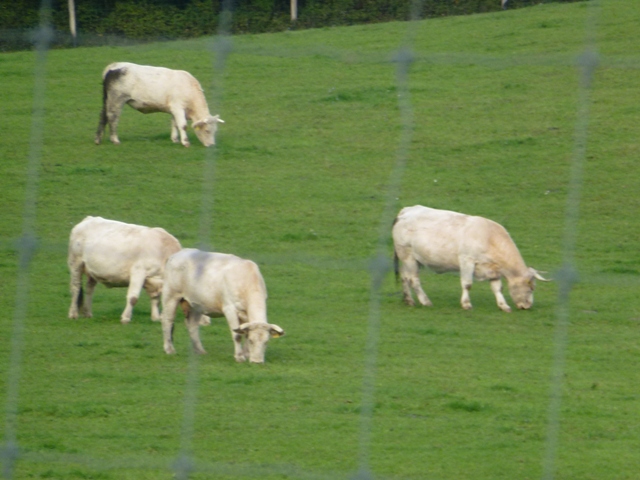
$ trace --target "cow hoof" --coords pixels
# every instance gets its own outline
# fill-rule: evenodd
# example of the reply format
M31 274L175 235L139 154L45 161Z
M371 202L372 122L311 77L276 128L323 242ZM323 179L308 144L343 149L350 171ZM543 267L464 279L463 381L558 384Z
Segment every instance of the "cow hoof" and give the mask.
M131 319L129 318L121 318L121 323L124 324L129 324L131 321Z
M470 304L463 304L462 307L464 310L470 310L472 309L472 305Z
M246 357L243 355L236 355L235 358L236 362L241 363L242 363L246 361Z
M501 310L507 313L511 313L511 308L508 306L504 307L500 307Z
M164 347L164 350L166 354L171 355L175 354L176 352L175 348L172 346L168 347Z

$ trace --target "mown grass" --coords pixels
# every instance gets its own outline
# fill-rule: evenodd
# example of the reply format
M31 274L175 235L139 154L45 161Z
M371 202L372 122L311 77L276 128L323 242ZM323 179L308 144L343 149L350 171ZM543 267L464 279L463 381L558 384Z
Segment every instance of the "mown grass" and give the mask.
M363 380L372 319L370 261L381 241L391 257L391 241L378 235L390 197L392 210L417 203L487 216L506 226L530 265L553 274L562 266L566 207L579 98L579 74L574 59L585 49L587 2L448 19L234 37L223 71L213 69L212 39L126 47L50 51L47 57L46 118L37 189L37 253L29 271L29 298L20 366L18 437L21 454L13 478L169 479L182 450L191 450L198 469L189 478L350 478L362 465ZM430 309L405 307L391 273L385 278L379 297L379 325L368 463L375 478L491 479L540 478L545 457L558 306L558 282L539 285L533 310L506 315L498 310L486 283L473 286L473 311L461 311L458 277L425 273L422 280L435 306ZM637 476L639 271L638 178L635 162L639 147L636 9L632 0L601 2L595 31L600 63L590 95L587 153L584 166L575 257L580 282L572 289L555 476L564 479L631 479ZM148 300L142 297L130 326L118 323L125 291L97 288L93 319L69 320L66 245L70 228L88 214L166 228L189 247L203 243L259 261L269 289L269 318L288 332L270 344L264 366L234 364L227 326L222 320L201 331L208 355L198 359L194 426L185 426L185 401L190 391L189 341L183 328L176 329L176 357L162 353L160 325L150 322ZM92 144L101 101L100 73L108 62L123 60L188 69L204 84L212 111L226 119L213 152L195 143L188 150L169 142L169 117L124 110L120 126L121 147ZM10 360L18 258L15 246L22 232L33 95L34 54L1 54L0 179L0 291L1 371L16 367ZM407 78L413 124L409 145L402 147L403 122L394 54L409 45L415 57ZM398 157L407 158L399 186L391 181Z

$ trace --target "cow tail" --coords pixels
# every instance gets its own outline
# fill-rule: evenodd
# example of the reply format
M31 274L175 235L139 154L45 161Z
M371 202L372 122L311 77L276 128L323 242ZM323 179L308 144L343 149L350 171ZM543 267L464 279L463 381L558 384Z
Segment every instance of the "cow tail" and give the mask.
M103 103L99 118L98 130L97 128L95 143L98 144L100 143L106 125L108 120L107 115L107 102L108 92L107 77L110 72L107 72L103 80Z
M395 248L395 243L394 245L394 259L393 257L394 265L394 270L396 282L397 284L399 281L399 260L396 249ZM392 230L398 220L398 219L397 215L394 219L392 226Z
M76 301L76 305L78 309L79 308L83 307L84 301L84 295L83 288L81 285L79 291Z
M397 284L399 281L399 259L394 247L394 270L396 282Z
M107 104L109 93L114 83L118 81L125 73L126 69L122 68L117 69L107 70L103 76L103 106L100 115L99 124L96 136L96 143L100 143L101 138L105 127L108 122L107 109Z
M107 96L105 91L103 97L103 104L102 109L100 115L99 121L102 126L106 125L108 118L107 120L106 105L106 100Z
M115 70L109 70L104 74L103 83L103 107L101 112L100 121L103 125L107 123L107 116L106 112L107 108L107 102L109 91L112 87L111 84L121 75L114 75Z

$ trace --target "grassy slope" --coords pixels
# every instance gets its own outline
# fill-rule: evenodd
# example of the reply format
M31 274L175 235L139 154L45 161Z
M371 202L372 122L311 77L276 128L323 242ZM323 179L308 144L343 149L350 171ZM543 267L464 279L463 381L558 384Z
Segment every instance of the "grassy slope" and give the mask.
M18 465L18 478L167 478L179 448L188 357L185 331L176 329L177 357L162 354L159 326L150 322L148 300L143 297L128 327L118 324L125 292L98 288L92 320L67 321L66 241L70 227L88 214L165 227L189 247L204 239L218 249L258 259L270 290L270 320L288 330L285 337L271 342L265 366L234 365L226 325L221 320L201 332L209 354L200 360L193 450L208 472L193 478L285 478L287 470L346 477L358 467L361 389L369 312L369 276L363 268L374 250L402 132L395 64L388 61L402 45L410 44L417 59L408 76L414 128L395 209L417 203L485 215L506 225L530 265L553 272L561 266L567 189L578 100L578 72L566 64L584 49L586 4L570 4L439 20L237 37L222 73L213 71L209 40L120 48L79 49L49 52L45 136L39 180L37 224L41 245L32 272L20 390L19 445L30 454L52 454L51 462L25 460ZM403 306L390 274L383 287L370 468L382 478L540 478L545 446L549 383L557 307L557 284L541 285L532 311L503 314L496 309L488 285L479 283L473 290L474 311L460 310L458 279L452 275L423 278L435 306L430 310ZM591 96L588 150L584 172L576 260L582 281L572 293L557 478L634 478L637 472L638 360L638 177L634 172L639 130L636 66L638 12L631 0L603 2L595 36L602 59ZM215 153L196 145L187 150L169 143L169 117L124 111L120 127L121 147L91 144L100 106L99 72L116 59L188 69L202 81L213 109L228 122L221 128ZM16 254L10 247L21 231L33 92L33 55L19 52L0 56L3 75L1 169L0 278L3 338L9 338L14 305ZM214 161L212 194L203 198L204 162ZM203 207L212 228L201 233ZM0 361L8 366L8 348L0 348ZM62 455L81 455L76 464Z

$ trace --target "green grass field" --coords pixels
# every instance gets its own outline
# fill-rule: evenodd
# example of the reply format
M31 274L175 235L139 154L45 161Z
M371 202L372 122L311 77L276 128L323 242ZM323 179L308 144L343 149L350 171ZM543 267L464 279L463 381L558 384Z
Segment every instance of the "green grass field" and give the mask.
M5 441L15 429L20 455L14 465L2 449L5 479L172 479L184 453L194 461L192 479L535 479L637 479L639 467L640 429L640 228L639 215L640 91L639 10L635 0L544 5L486 15L234 37L224 59L214 38L126 47L78 48L47 53L42 146L32 132L36 62L34 52L0 54L0 312L0 391L6 414L0 423ZM201 246L258 260L269 290L269 320L286 329L286 336L270 342L264 365L235 364L227 324L222 318L200 332L208 355L192 359L186 330L178 322L175 334L176 356L164 355L160 325L150 321L149 299L143 295L128 326L119 323L126 290L97 287L92 319L70 320L66 253L69 230L88 214L167 229L187 247ZM400 208L415 203L489 217L508 229L528 264L557 279L538 286L533 310L501 313L486 282L473 285L473 311L461 310L459 277L423 271L422 282L435 306L410 308L402 303L400 289L389 271L378 291L372 278L372 260L380 249L391 260L390 220ZM169 115L143 115L126 107L119 123L121 146L92 144L101 105L101 71L114 60L187 69L203 83L212 113L223 117L215 148L204 149L190 129L191 149L171 143ZM18 271L27 200L34 194L38 247L25 277ZM581 90L578 61L591 36L600 59L591 90ZM580 274L566 305L560 301L558 273L568 260ZM403 84L395 57L409 47L415 59ZM575 231L567 211L570 195L580 199ZM581 132L587 134L585 157L576 154ZM583 167L578 184L570 183L574 162ZM558 410L553 411L553 392L562 394ZM28 294L24 317L19 299Z

